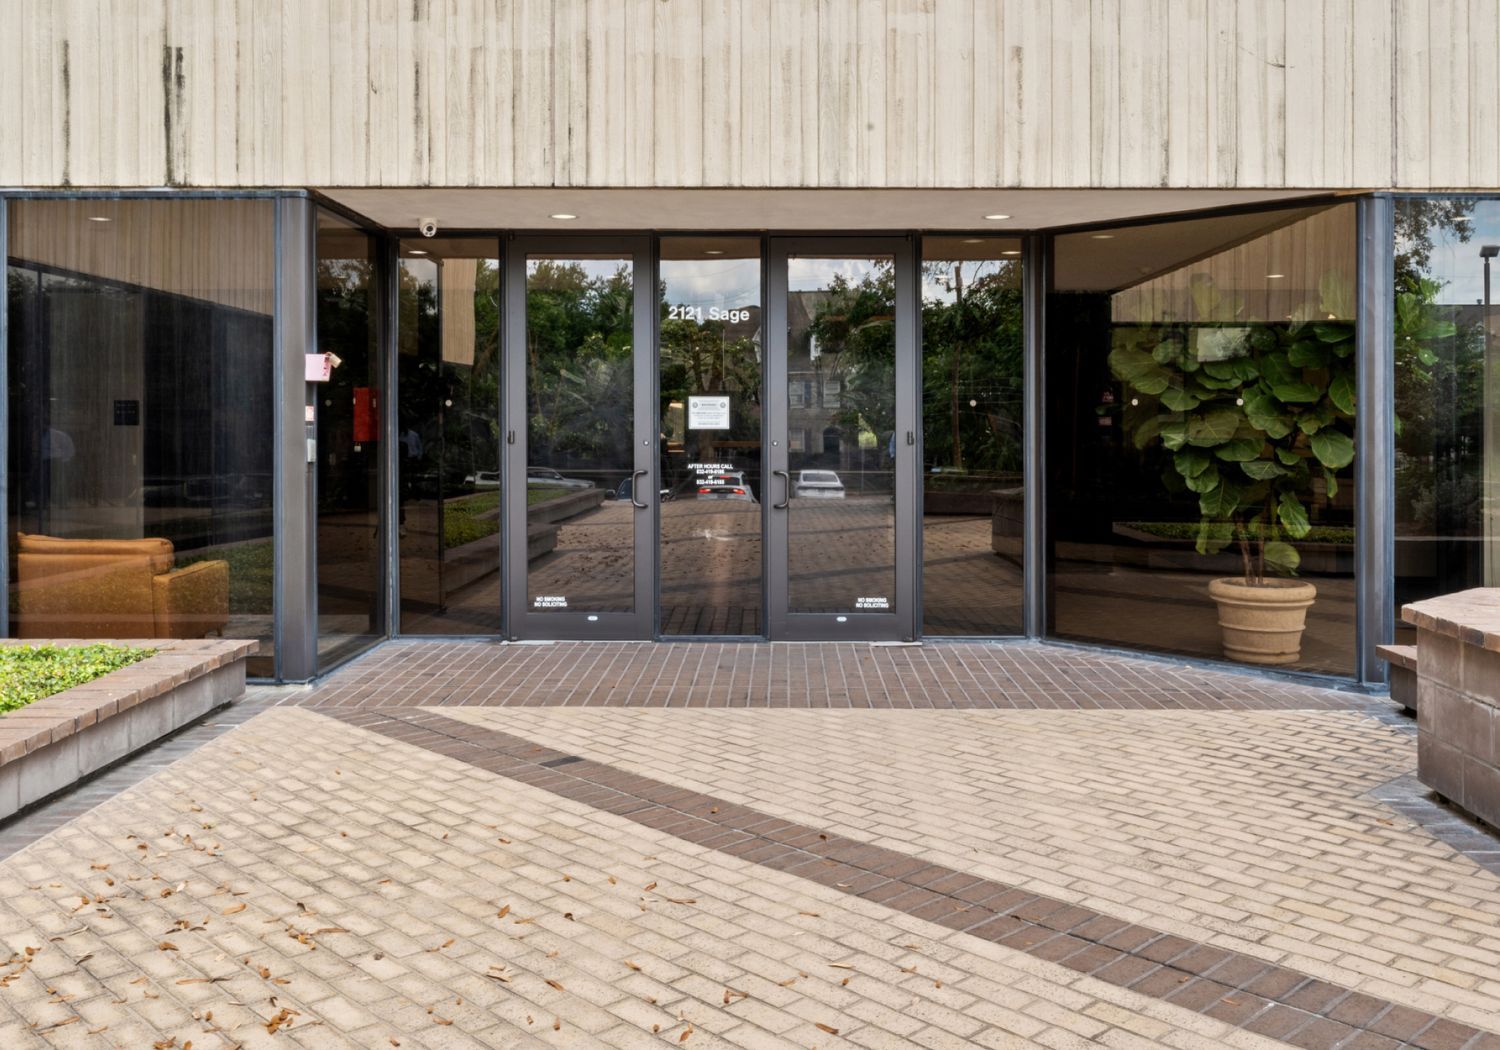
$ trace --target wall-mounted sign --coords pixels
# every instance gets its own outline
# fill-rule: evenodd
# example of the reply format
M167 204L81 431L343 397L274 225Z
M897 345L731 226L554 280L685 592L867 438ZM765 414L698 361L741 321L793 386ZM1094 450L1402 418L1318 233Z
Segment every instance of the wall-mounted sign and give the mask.
M867 596L863 597L858 597L855 604L856 610L889 610L890 606L888 598L884 596Z
M140 426L140 401L135 399L121 400L116 399L113 403L114 426Z
M707 430L730 429L730 397L723 395L690 395L688 399L688 428L695 430Z
M305 355L305 382L326 382L330 380L333 366L333 355L325 353Z

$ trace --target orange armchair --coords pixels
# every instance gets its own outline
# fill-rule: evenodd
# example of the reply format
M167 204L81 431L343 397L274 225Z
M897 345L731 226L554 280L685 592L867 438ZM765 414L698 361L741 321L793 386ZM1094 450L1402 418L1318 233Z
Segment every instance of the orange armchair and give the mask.
M128 540L75 540L17 533L17 636L23 638L65 637L88 638L190 638L223 631L228 621L228 564L223 561L203 561L175 570L172 542L159 538Z

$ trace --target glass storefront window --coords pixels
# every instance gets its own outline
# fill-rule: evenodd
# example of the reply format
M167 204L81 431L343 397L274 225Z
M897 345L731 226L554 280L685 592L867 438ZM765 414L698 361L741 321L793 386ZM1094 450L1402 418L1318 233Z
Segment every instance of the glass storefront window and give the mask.
M1347 675L1354 669L1355 609L1353 510L1356 237L1354 204L1100 229L1058 237L1046 328L1050 631L1058 637ZM1267 615L1267 597L1293 610L1274 639L1247 614Z
M322 672L374 643L385 634L384 586L386 560L383 527L382 407L379 298L381 285L377 243L372 236L329 211L318 210L316 343L320 352L334 354L338 360L329 381L308 386L316 421L318 665Z
M500 552L501 498L499 452L499 263L493 238L425 238L400 244L396 461L399 478L400 631L409 634L499 634L501 621Z
M273 425L274 203L263 200L74 200L16 200L9 203L8 295L10 623L16 637L175 638L223 634L262 642L247 670L256 677L273 676Z
M1020 243L1015 239L971 237L928 237L923 240L922 278L923 468L922 573L923 633L927 635L1002 635L1022 632L1023 474L1023 352Z
M762 632L762 538L761 415L762 333L760 239L680 237L663 239L661 248L660 381L662 439L660 553L661 632L668 635L756 635Z
M1395 210L1395 413L1397 420L1395 478L1395 594L1397 609L1409 602L1474 587L1500 585L1500 521L1496 517L1500 491L1500 371L1494 357L1500 350L1500 320L1495 279L1500 276L1500 199L1426 197L1397 200ZM1398 620L1397 629L1411 642L1410 629Z

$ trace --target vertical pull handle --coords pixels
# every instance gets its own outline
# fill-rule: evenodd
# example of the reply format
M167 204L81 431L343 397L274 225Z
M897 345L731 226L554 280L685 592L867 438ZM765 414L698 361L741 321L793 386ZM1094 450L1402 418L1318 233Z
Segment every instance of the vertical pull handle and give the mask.
M516 442L516 438L515 429L508 430L507 439L507 443L513 446Z
M910 431L907 431L906 436L906 445L911 446L915 445L914 436L914 432Z
M773 509L778 510L786 510L789 505L789 501L791 485L788 472L780 470L773 470L772 474L783 479L784 487L784 495L782 501L773 505Z
M631 502L634 507L638 509L649 509L649 504L639 501L637 497L640 492L640 488L639 479L649 472L644 469L633 471L631 478Z

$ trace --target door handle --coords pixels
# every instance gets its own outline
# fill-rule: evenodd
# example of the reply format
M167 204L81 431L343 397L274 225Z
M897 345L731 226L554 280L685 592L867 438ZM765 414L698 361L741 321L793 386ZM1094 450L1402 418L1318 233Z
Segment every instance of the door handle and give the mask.
M638 479L647 474L647 470L643 469L634 471L631 476L632 483L631 488L631 502L634 507L638 509L649 509L649 504L641 502L636 498L639 492L639 486Z
M782 502L774 504L772 509L781 510L786 510L789 505L789 501L791 485L788 472L780 470L773 470L772 474L783 479L784 485L784 497Z

